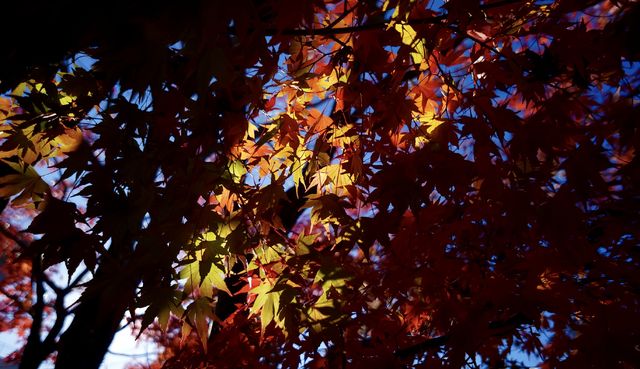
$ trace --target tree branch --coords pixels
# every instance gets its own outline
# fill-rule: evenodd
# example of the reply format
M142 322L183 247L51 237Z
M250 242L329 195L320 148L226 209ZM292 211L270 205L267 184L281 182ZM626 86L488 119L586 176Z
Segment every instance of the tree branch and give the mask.
M0 233L9 239L13 241L19 246L23 249L27 249L28 245L25 241L15 235L14 233L10 232L5 228L1 226L0 227Z
M23 359L20 364L20 369L34 369L38 368L41 362L46 358L47 354L45 353L40 334L44 317L44 309L45 305L44 296L44 285L41 261L39 255L32 258L32 279L35 283L36 295L36 300L29 313L32 317L32 323L26 345L24 349Z
M22 311L27 312L28 312L29 308L27 304L26 306L24 300L20 295L14 294L8 291L2 286L0 286L0 293L14 302Z
M344 19L347 15L351 13L357 8L358 4L355 5L349 9L346 9L346 2L345 4L345 11L337 18L328 25L327 26L326 28L334 28L336 24L337 24Z
M354 26L342 27L333 27L337 22L335 21L326 27L315 29L304 28L290 29L282 29L272 28L266 30L266 35L272 36L276 35L299 36L327 36L366 31L370 30L387 28L391 22L390 21L374 22L367 23ZM430 17L412 19L403 23L409 25L436 24L442 23L448 17L447 13ZM498 8L504 6L522 3L522 0L503 0L479 6L481 10L488 10ZM353 10L356 6L346 11L342 16L343 18L349 12ZM338 22L342 19L338 18Z
M55 305L56 317L54 324L48 333L43 343L43 350L47 356L54 351L56 343L56 339L61 331L68 313L64 305L64 298L66 294L64 291L57 294Z
M313 29L307 29L305 28L280 30L276 29L266 29L266 35L308 36L328 36L360 32L365 31L385 28L391 23L388 21L384 21L382 22L372 22L354 26L340 27L329 27ZM410 25L431 24L437 24L442 22L447 17L445 15L409 20L406 24Z
M445 345L450 339L449 334L427 339L410 346L397 350L394 354L396 357L404 359L413 357L426 351L439 348ZM523 324L530 324L531 320L522 313L519 312L504 320L499 320L488 322L488 328L493 331L491 335L497 337L505 335L510 330L516 329Z
M439 337L430 338L408 347L401 349L397 350L394 355L399 358L409 358L426 351L433 349L438 348L446 344L449 340L449 335L437 336Z

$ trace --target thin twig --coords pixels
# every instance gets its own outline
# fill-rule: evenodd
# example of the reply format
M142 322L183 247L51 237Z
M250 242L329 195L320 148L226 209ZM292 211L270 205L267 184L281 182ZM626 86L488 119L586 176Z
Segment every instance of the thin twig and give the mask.
M12 293L8 291L2 286L0 286L0 293L14 302L22 311L27 312L28 312L29 308L29 306L25 305L24 298L16 294Z
M341 21L349 14L355 10L358 5L357 2L352 8L348 9L346 9L346 1L345 4L345 8L346 10L337 18L328 25L327 26L326 28L332 28Z
M56 343L56 339L61 331L63 327L65 320L68 315L68 312L64 305L64 297L66 296L66 292L62 291L56 295L56 300L55 305L56 317L55 321L52 327L49 331L43 343L43 349L47 355L54 351Z
M266 30L267 35L278 35L278 34L290 36L325 36L345 34L386 28L390 21L384 21L382 22L374 22L353 26L328 28L306 29L284 29L286 30L270 29ZM435 24L441 23L447 17L444 15L415 19L406 22L408 25Z
M23 249L27 249L29 245L22 239L13 233L9 231L5 228L1 226L0 227L0 233L14 242Z
M276 35L299 36L324 36L360 32L370 30L387 28L391 21L382 21L380 22L372 22L354 26L342 27L328 27L313 29L304 28L290 29L280 29L274 28L266 30L266 34L271 36ZM441 23L447 18L448 14L443 14L434 16L409 20L404 23L408 25L437 24ZM524 2L521 0L503 0L479 6L481 10L488 10L497 8L508 5L511 5Z

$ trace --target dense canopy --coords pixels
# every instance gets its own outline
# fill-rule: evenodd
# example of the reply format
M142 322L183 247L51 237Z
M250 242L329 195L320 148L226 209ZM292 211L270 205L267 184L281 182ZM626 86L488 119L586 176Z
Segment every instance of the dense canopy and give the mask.
M631 0L365 0L258 0L162 2L10 1L3 5L4 40L0 62L0 197L4 198L0 245L0 330L20 333L23 346L8 358L26 369L51 359L58 368L98 368L116 332L126 325L165 348L151 367L178 368L463 368L497 368L539 365L546 368L633 368L640 360L640 182L639 75L640 4Z

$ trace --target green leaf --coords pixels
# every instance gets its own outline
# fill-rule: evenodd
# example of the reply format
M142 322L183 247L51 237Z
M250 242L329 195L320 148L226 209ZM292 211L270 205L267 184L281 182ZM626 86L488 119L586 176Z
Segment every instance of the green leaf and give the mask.
M220 260L222 255L228 254L226 250L223 246L224 240L220 238L212 241L205 241L201 242L199 246L204 248L200 262L199 269L200 278L203 279L209 274L212 265L216 260Z
M298 237L296 247L296 255L300 256L310 254L310 249L318 237L318 234L309 234L307 235L303 233Z
M15 205L21 205L31 198L35 201L41 201L49 190L49 186L44 182L36 170L31 165L25 164L23 169L20 164L7 161L3 161L15 170L16 173L0 177L0 197L8 197L23 193L12 201Z
M153 290L151 294L147 296L151 299L150 303L145 312L142 319L140 331L137 337L138 339L144 331L155 319L157 317L160 328L164 331L166 330L171 312L178 316L182 316L183 312L181 305L180 292L171 287L162 287Z
M231 175L232 180L237 183L241 182L242 178L247 172L247 171L242 161L239 160L229 161L228 168L229 172Z
M186 309L186 315L191 326L195 328L197 334L200 339L203 348L206 353L207 349L207 342L209 334L209 321L214 319L213 308L209 299L202 297L192 302ZM184 326L183 331L184 333Z
M200 283L199 265L199 261L194 261L186 266L180 271L179 276L180 279L186 279L184 287L184 295L190 295L196 287L199 287Z
M210 293L214 288L225 292L231 296L232 294L228 288L225 281L225 273L215 265L212 265L209 272L206 277L202 279L201 288L203 295L207 295L211 297Z

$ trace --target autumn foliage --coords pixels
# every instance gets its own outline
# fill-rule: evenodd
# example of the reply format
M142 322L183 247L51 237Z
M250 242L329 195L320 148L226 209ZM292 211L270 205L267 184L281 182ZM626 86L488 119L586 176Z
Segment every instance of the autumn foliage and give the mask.
M116 332L126 323L166 348L152 367L177 368L463 368L497 368L537 365L546 368L634 368L640 361L640 182L639 73L640 4L631 0L448 0L313 0L238 0L230 1L158 2L152 5L121 1L100 5L72 1L63 7L49 1L35 7L12 1L3 16L12 30L0 61L0 196L8 201L0 241L0 328L24 334L24 346L10 357L24 368L36 368L49 357L60 368L98 368Z

